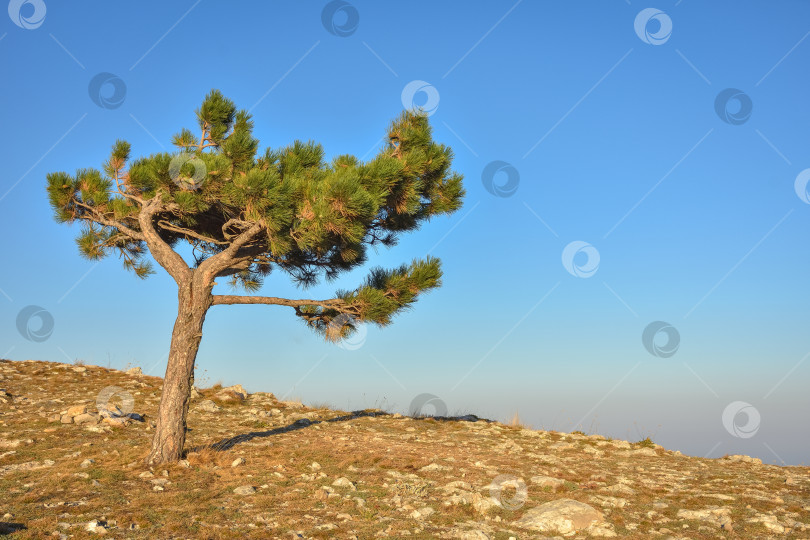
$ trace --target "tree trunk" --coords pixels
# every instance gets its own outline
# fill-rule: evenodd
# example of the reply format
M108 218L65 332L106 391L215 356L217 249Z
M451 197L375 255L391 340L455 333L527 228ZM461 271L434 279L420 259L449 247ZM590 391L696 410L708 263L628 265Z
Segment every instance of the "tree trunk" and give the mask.
M178 314L173 331L169 356L151 451L145 462L150 465L177 461L181 459L185 441L186 421L193 381L194 365L202 334L203 323L207 310L212 304L211 287L201 287L192 279L187 283L179 283L178 304Z

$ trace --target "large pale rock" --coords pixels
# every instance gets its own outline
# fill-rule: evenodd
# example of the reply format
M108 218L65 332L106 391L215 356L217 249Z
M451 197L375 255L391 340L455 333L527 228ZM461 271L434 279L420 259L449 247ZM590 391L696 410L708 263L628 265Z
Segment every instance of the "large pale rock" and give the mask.
M126 373L132 375L142 375L143 373L141 368L139 367L133 367L127 370L126 369Z
M543 532L556 532L560 534L573 533L604 522L604 518L602 513L589 505L572 499L561 499L549 502L528 511L518 520L513 525L523 528Z

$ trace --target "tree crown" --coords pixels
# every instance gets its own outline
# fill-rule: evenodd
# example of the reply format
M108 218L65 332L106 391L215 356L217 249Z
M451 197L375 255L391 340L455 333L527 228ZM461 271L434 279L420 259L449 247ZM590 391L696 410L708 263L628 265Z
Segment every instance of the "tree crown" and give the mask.
M288 273L300 286L314 285L321 275L329 280L366 262L368 246L393 246L401 233L416 229L432 216L452 213L461 207L464 192L461 175L451 171L452 149L433 141L427 116L421 111L405 111L389 125L384 146L368 163L346 154L326 162L321 144L297 141L287 147L258 153L259 143L253 136L253 119L247 111L238 109L217 90L210 91L197 111L198 135L185 128L172 138L177 152L153 154L130 162L130 143L117 140L101 170L81 169L72 174L58 172L47 174L49 200L58 222L83 222L83 228L76 240L81 254L92 260L117 252L127 268L143 279L153 272L146 251L180 283L202 270L201 284L210 288L217 277L228 276L232 285L255 293L261 286L263 278L276 268ZM365 283L353 291L338 291L337 298L319 303L291 305L312 327L330 334L329 323L341 314L385 325L396 311L409 306L420 292L440 285L441 270L438 259L429 257L394 270L373 269ZM174 250L181 241L191 245L194 259L191 269Z

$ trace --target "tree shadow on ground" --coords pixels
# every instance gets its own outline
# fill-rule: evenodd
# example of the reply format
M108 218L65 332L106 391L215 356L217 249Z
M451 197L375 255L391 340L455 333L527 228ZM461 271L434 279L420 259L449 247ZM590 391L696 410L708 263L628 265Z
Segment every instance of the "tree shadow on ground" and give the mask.
M18 531L28 529L25 525L21 523L16 523L6 522L0 521L0 535L9 535L13 533Z
M222 440L210 445L198 446L188 450L185 454L207 449L212 449L216 451L226 451L241 443L247 442L255 439L268 437L307 428L320 423L331 422L341 422L366 417L375 417L392 416L391 413L379 411L364 411L354 411L348 414L323 420L300 419L286 426L266 431L246 433ZM471 414L460 416L402 416L397 418L401 419L426 420L476 422L494 422L490 420L481 418Z

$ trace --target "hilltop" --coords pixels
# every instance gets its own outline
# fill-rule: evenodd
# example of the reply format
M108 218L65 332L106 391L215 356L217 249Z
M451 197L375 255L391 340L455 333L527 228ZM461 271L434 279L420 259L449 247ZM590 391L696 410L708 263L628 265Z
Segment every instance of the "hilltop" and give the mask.
M162 380L133 370L45 362L0 360L0 533L13 538L91 538L447 538L472 539L587 538L810 538L810 476L808 468L767 465L745 455L706 460L667 450L647 440L636 444L589 434L531 430L470 417L459 419L412 418L377 410L346 412L277 400L272 393L247 393L240 385L196 390L190 409L186 459L175 465L149 468L142 464L149 448Z

